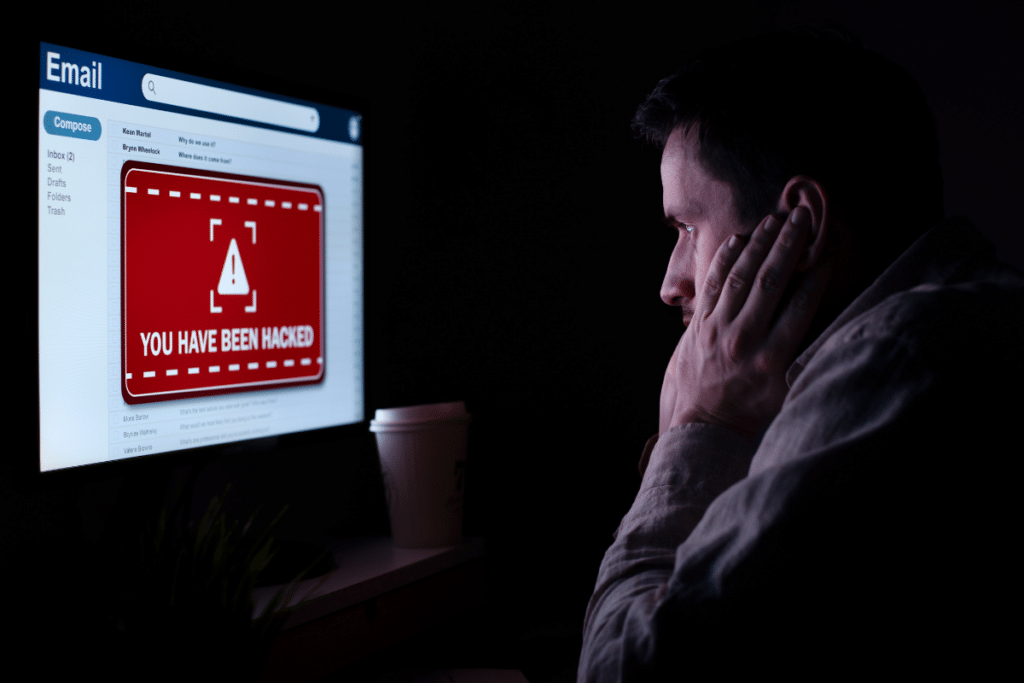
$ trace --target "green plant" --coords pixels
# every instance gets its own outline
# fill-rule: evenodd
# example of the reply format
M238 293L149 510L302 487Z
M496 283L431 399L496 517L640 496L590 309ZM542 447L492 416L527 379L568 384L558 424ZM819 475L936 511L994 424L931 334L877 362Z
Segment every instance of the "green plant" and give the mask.
M213 497L198 524L175 525L181 498L180 489L171 507L163 506L154 522L148 522L139 540L138 567L132 570L138 580L127 582L119 624L128 650L135 658L171 660L171 668L187 670L200 663L207 674L219 669L236 674L248 668L252 674L261 666L273 637L280 629L291 608L286 607L312 565L279 590L261 614L253 619L253 589L259 576L277 552L272 531L289 506L284 506L265 527L257 522L259 508L242 524L224 513L224 501L231 488L229 483L221 495Z

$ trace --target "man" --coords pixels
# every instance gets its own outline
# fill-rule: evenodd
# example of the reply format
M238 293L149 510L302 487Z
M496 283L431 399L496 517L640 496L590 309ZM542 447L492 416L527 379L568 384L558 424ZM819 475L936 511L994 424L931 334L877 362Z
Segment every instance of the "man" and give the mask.
M1009 518L1024 370L1024 275L992 258L994 249L965 219L944 219L935 127L920 90L907 73L838 33L805 31L767 34L710 53L659 84L633 119L640 136L660 145L665 221L679 233L660 294L667 304L680 307L686 328L665 372L659 430L642 454L640 490L604 558L586 615L578 681L680 680L689 675L774 671L830 678L851 668L902 667L917 673L960 666L974 674L997 661L1011 632L994 615L1010 609L1018 533Z

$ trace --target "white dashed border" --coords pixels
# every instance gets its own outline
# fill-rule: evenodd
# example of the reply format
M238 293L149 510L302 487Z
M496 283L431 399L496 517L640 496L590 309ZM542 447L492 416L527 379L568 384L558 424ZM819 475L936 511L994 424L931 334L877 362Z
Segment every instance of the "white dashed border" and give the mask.
M281 366L287 368L294 367L296 363L295 359L284 359L281 363L277 360L264 361L262 365L263 369L275 369ZM246 362L246 370L257 370L261 368L261 363L257 361ZM304 366L309 366L313 364L313 359L309 357L299 358L299 365ZM188 375L201 374L202 370L200 367L190 367L186 369ZM165 376L176 376L180 373L178 368L165 369ZM222 367L218 365L212 365L207 368L207 373L219 373ZM144 371L143 378L155 378L158 371ZM241 370L241 364L229 364L228 371L237 371ZM322 365L323 361L322 357L317 357L316 363ZM132 379L132 373L126 373L126 379Z
M287 201L280 201L280 208L287 210L293 207L300 211L309 210L309 203L294 203ZM272 384L281 381L301 381L316 378L300 376L269 380ZM296 365L295 359L283 359L279 366L290 369ZM262 203L264 208L277 208L277 201L272 199L264 199ZM263 362L264 369L275 369L279 367L278 360ZM185 369L188 375L199 375L203 370L199 367L190 367ZM260 198L248 197L245 202L249 206L260 206ZM206 367L209 374L221 373L221 365L211 365ZM137 194L140 189L136 186L124 185L124 192ZM179 368L165 369L165 377L178 376ZM168 190L168 196L172 198L181 198L182 190ZM160 196L160 188L146 188L147 195ZM312 366L312 358L299 358L300 366ZM260 368L260 362L247 362L246 369L255 370ZM320 194L316 189L300 187L289 187L293 191L309 191ZM144 371L142 377L147 379L156 377L157 371ZM222 196L210 193L207 198L213 202L221 202ZM189 199L202 200L202 193L188 192ZM234 204L240 203L241 197L228 196L228 202ZM240 371L241 364L229 364L228 371ZM322 204L313 204L312 211L322 213ZM221 387L208 387L209 389L232 388L232 384ZM125 374L126 380L131 380L134 374L129 372ZM315 359L318 365L323 365L322 356ZM206 387L197 387L195 391L203 391ZM206 179L206 175L197 177Z

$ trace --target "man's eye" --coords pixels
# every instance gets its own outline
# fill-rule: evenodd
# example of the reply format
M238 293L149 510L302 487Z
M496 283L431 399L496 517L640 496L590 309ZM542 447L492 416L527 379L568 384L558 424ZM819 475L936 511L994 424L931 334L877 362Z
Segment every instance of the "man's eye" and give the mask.
M677 220L666 217L664 220L665 224L674 230L684 230L688 234L692 234L694 231L694 226L682 222Z

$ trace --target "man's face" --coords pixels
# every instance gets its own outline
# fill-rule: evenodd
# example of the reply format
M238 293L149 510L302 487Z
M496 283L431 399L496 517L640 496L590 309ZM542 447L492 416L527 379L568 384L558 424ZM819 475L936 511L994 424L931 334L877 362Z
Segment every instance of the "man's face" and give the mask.
M661 290L661 298L666 304L682 307L684 323L688 325L696 305L696 300L714 256L722 242L734 234L750 234L755 226L746 226L741 223L736 212L732 189L725 183L714 179L705 172L697 157L697 129L694 125L686 135L678 127L670 136L664 149L661 164L661 174L663 189L663 207L666 221L678 229L678 240L671 256Z

